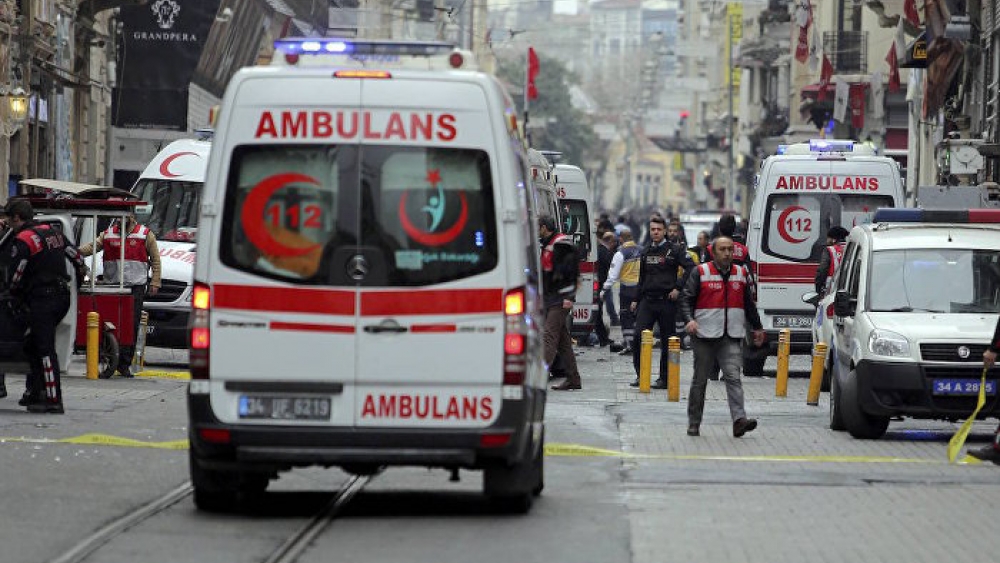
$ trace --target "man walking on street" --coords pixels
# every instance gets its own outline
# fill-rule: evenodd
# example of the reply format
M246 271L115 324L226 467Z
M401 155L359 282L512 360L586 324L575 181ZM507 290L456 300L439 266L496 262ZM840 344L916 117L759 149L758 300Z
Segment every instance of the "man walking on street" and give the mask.
M815 289L818 294L823 295L828 287L833 276L843 257L844 250L846 247L846 239L850 232L846 228L839 226L832 226L827 233L827 246L822 255L815 275L814 282Z
M620 235L621 245L613 257L607 280L603 284L601 292L601 298L607 297L615 283L619 283L619 311L623 340L623 344L620 355L631 355L635 316L631 306L638 294L639 269L642 250L634 241L631 230L624 228Z
M14 199L6 204L5 211L15 236L10 264L11 274L8 285L11 295L28 307L25 349L31 369L28 375L30 392L25 405L29 412L60 414L64 412L61 390L60 365L56 350L56 329L69 310L71 294L69 284L71 279L66 266L66 259L74 266L79 280L86 274L86 268L76 247L68 242L60 231L49 226L35 222L33 209L29 201Z
M558 354L568 377L562 384L552 386L552 390L578 390L583 387L577 366L567 319L572 309L576 290L578 271L578 260L575 246L569 237L557 231L554 217L543 215L538 218L538 230L542 247L541 260L543 287L543 303L545 308L544 331L544 361L550 367Z
M150 296L156 295L161 285L161 270L160 257L155 237L149 228L138 223L133 215L129 213L124 231L117 220L92 243L80 247L80 252L84 257L103 250L103 278L106 283L117 284L121 276L124 286L131 288L133 299L133 330L138 332L142 309L148 283ZM136 347L123 345L120 350L118 372L122 377L129 378L134 377L130 369ZM150 280L150 268L152 273ZM124 245L124 256L122 251Z
M984 461L990 461L1000 466L1000 426L998 426L992 443L980 448L968 450L968 454L975 458ZM994 334L990 343L983 355L985 369L991 369L995 364L1000 347L1000 319L998 319Z
M600 243L598 246L597 270L598 280L602 288L607 279L614 253L615 237L614 233L609 231L602 232ZM595 330L601 347L611 344L608 327L604 322L603 315L607 302L604 298L604 294L602 291L599 296L595 322ZM609 312L614 317L613 303Z
M703 415L707 380L717 366L722 368L735 437L740 437L756 428L757 421L746 417L740 373L742 362L741 344L748 324L753 328L753 342L758 346L763 344L765 335L748 283L749 276L745 266L733 264L733 240L720 235L713 243L713 261L699 266L687 279L681 304L681 312L686 323L685 330L693 335L694 361L694 375L688 397L688 436L698 436Z
M687 278L694 266L685 246L677 241L676 232L670 237L665 220L658 216L653 216L649 221L650 246L643 251L640 260L638 287L638 302L631 305L636 314L635 332L633 336L633 363L637 378L630 386L637 387L640 362L641 334L643 330L652 329L654 324L659 326L661 345L660 370L659 378L651 386L657 389L667 389L668 339L675 332L676 303L683 287L683 279L678 276L680 266ZM676 225L670 228L676 230Z

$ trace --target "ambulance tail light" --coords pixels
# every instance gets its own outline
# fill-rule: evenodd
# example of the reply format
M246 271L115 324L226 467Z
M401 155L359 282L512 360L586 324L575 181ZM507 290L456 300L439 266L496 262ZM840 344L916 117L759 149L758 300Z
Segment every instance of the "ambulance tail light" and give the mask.
M190 340L189 365L192 379L209 379L210 324L210 316L211 296L210 287L206 284L199 282L195 282L192 295L192 320Z
M503 385L523 385L527 368L527 323L525 317L526 292L524 286L508 291L504 297L504 315L505 319L504 346L504 370Z
M503 447L510 443L512 437L512 433L491 433L489 434L482 434L480 438L480 447L486 448Z

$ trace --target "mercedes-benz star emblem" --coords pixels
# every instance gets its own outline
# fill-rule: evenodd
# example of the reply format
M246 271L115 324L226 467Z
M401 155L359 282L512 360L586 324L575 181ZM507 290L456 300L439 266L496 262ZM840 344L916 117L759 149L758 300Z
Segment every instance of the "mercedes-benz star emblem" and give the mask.
M967 359L970 355L970 349L966 346L958 346L957 352L958 356L963 359Z
M357 281L364 279L369 271L368 264L364 257L361 255L356 255L348 262L348 272L351 278Z

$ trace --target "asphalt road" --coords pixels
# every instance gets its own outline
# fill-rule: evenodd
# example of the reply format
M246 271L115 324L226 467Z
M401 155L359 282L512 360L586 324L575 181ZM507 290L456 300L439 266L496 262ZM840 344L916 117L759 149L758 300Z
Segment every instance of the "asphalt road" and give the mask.
M774 379L745 379L748 413L760 419L761 428L741 439L733 438L722 385L711 383L701 438L685 436L690 353L683 354L681 402L669 403L664 390L645 395L626 385L633 377L629 360L602 349L584 348L578 357L585 383L582 392L549 393L545 492L527 516L496 515L480 494L480 475L463 471L455 484L443 470L391 469L379 475L342 508L296 560L305 563L337 561L386 562L476 562L841 561L985 561L1000 510L1000 469L991 465L948 465L944 447L957 423L894 421L885 439L863 442L826 429L826 398L817 408L804 405L806 379L792 378L787 399L774 398ZM39 563L58 560L96 530L187 482L185 380L162 377L89 381L78 372L65 377L66 416L31 415L15 404L17 393L0 401L0 503L0 562ZM244 515L207 515L196 512L189 495L100 545L87 561L161 563L182 561L236 563L263 561L328 503L350 477L337 470L310 469L287 473ZM183 371L183 354L149 355L153 372ZM989 437L993 423L977 423L973 437L977 446ZM795 357L791 368L805 372L809 359ZM9 386L16 391L21 381L13 376Z

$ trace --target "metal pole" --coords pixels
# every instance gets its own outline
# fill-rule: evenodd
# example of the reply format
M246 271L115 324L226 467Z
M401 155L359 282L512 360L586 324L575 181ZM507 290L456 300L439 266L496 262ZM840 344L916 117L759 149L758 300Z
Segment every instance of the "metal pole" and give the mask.
M727 5L726 11L728 36L727 40L728 50L727 60L728 78L728 99L729 107L728 114L729 118L727 155L728 159L728 180L722 203L724 207L729 208L735 206L733 205L735 190L734 151L734 122L735 124L734 106L733 61L732 63L733 49L733 18Z

